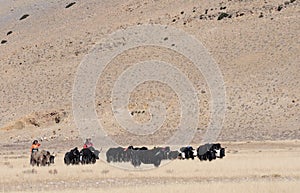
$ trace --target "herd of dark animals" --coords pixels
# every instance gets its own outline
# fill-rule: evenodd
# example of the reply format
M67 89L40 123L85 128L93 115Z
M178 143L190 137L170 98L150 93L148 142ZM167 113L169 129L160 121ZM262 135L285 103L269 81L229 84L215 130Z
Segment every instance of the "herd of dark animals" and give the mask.
M64 163L67 165L71 165L69 164L76 165L80 163L83 164L92 164L96 163L96 160L99 159L100 150L96 150L92 147L88 148L83 148L80 152L76 146L75 148L66 153L65 154L64 159Z
M217 144L207 144L199 146L196 150L192 146L183 147L178 151L171 151L169 147L156 147L152 149L149 149L145 147L138 148L136 147L130 146L126 148L119 147L115 148L110 148L106 153L107 162L130 162L135 167L140 166L141 163L146 164L152 164L156 167L158 167L162 160L185 159L193 159L197 157L202 161L207 160L211 161L217 158L223 158L225 155L225 148L222 148L218 142Z
M202 145L195 149L190 146L183 147L178 151L171 151L170 147L154 147L153 149L149 149L146 147L136 147L130 146L126 148L120 147L113 148L109 148L106 154L106 158L108 163L115 162L130 162L134 167L138 167L142 164L153 164L156 168L160 165L162 160L187 159L193 159L196 157L198 157L200 161L211 161L217 158L223 158L225 155L225 148L222 148L220 142L215 144L208 144ZM91 164L95 164L97 159L99 159L100 151L93 148L94 147L87 148L83 148L80 152L77 147L64 154L64 162L66 165ZM55 155L51 155L49 151L42 150L37 152L32 153L31 158L31 165L44 166L49 165L54 163Z

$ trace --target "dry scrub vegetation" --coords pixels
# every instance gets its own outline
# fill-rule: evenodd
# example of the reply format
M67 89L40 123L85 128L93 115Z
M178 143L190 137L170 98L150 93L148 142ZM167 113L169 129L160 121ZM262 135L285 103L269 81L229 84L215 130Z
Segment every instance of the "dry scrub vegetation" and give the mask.
M18 191L27 192L35 192L39 191L48 192L56 192L58 188L60 192L77 192L89 190L89 192L151 192L188 192L192 189L201 192L270 192L274 193L291 192L297 192L299 188L300 176L300 166L299 162L300 154L300 145L298 141L288 141L284 142L271 142L229 143L225 144L228 152L225 158L209 162L202 162L197 159L193 160L176 160L166 164L156 169L134 171L119 169L117 165L113 166L106 163L102 160L93 165L89 165L67 166L63 164L63 154L58 154L55 165L48 167L31 167L29 164L29 157L23 156L16 158L16 156L8 155L2 156L1 161L1 186L4 192ZM127 163L130 168L134 167L131 164Z

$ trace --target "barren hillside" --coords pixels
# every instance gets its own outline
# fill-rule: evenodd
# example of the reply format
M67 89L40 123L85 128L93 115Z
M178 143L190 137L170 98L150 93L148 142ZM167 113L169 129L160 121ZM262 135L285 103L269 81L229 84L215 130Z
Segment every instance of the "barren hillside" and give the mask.
M221 134L219 141L276 140L299 139L300 129L300 77L299 42L300 16L299 1L295 0L285 1L281 0L269 1L252 0L204 1L170 1L154 0L135 1L95 0L87 1L79 0L72 4L68 1L19 0L13 1L0 0L0 114L1 142L6 143L29 143L34 138L44 137L48 140L80 140L76 126L73 119L72 102L73 85L78 67L83 59L101 39L116 31L143 24L158 24L171 26L182 30L198 39L206 48L219 67L223 77L226 94L226 112ZM132 92L128 108L132 113L132 118L140 124L150 119L149 101L157 98L168 106L166 120L158 132L150 136L133 136L121 127L115 119L111 106L112 99L111 94L112 86L122 71L133 64L146 59L160 60L173 64L185 72L196 89L200 105L199 122L194 142L200 141L210 121L210 103L212 99L205 78L201 73L194 71L192 62L175 52L154 46L155 47L140 47L124 52L112 60L105 72L99 78L95 100L97 114L108 134L121 144L133 143L137 144L157 143L163 141L171 135L179 121L180 113L178 98L169 86L158 82L145 82Z

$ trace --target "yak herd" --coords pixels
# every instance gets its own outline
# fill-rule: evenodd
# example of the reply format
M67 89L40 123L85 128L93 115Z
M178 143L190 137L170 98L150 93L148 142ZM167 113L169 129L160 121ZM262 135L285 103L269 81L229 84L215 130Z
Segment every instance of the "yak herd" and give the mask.
M130 146L125 148L121 147L109 148L106 153L106 160L108 163L115 162L126 162L131 163L134 167L138 167L142 164L153 164L156 168L160 165L162 160L187 159L193 159L196 157L198 157L200 161L211 161L217 158L223 158L225 155L225 149L218 143L214 144L208 144L202 145L195 149L190 146L183 147L178 150L172 151L169 146L165 147L156 147L149 149L146 147L136 147ZM64 163L67 165L90 164L94 164L99 157L100 151L95 149L92 147L88 148L84 148L79 151L77 147L64 154ZM52 164L54 161L55 155L51 155L48 151L43 150L32 153L30 161L31 165L43 166Z
M217 158L223 158L225 155L225 149L221 147L219 143L215 144L207 144L200 146L196 149L190 146L183 147L178 151L171 151L169 147L154 147L153 149L149 149L146 147L141 147L141 148L130 146L126 148L119 147L115 148L110 148L106 153L106 158L108 163L113 162L130 162L135 167L139 166L143 163L144 164L152 164L157 168L159 166L162 160L186 159L193 159L197 157L202 161L207 160L211 161Z
M80 152L76 146L75 148L65 154L64 159L64 163L67 165L71 165L69 164L76 165L80 163L83 164L92 164L96 163L96 160L99 159L100 150L96 150L92 147L88 148L83 148Z

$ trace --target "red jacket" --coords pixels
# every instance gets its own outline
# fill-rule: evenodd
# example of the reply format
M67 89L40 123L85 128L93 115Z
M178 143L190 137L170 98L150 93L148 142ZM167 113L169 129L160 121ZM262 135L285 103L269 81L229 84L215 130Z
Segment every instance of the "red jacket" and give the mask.
M93 146L93 144L91 143L85 143L83 147L84 148L94 147Z
M38 151L38 149L41 144L37 143L38 144L32 144L31 148L31 152Z

